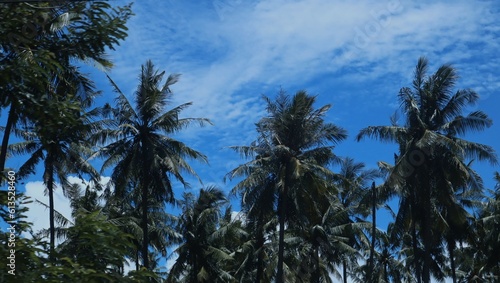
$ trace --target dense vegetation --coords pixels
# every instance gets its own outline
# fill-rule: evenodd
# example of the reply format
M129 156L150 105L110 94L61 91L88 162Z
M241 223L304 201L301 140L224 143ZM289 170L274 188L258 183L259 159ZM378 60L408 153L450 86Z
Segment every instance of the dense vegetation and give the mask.
M203 118L180 118L180 114L192 104L171 105L171 85L177 82L179 75L166 76L149 61L142 66L133 101L129 101L114 81L108 80L117 93L113 104L96 105L94 98L100 94L89 77L81 72L77 64L90 63L106 70L113 66L104 54L126 38L126 23L132 14L131 6L113 7L107 2L63 1L47 3L0 3L0 105L7 116L0 154L2 189L8 187L10 170L16 172L17 181L32 175L38 163L43 165L43 181L47 190L50 229L35 233L25 215L30 199L18 193L15 215L10 215L7 190L0 191L1 215L6 223L15 223L15 275L9 274L10 265L0 264L0 282L335 282L427 282L452 278L453 282L498 282L500 278L500 173L495 175L497 186L492 190L485 189L481 176L470 167L473 160L498 164L493 147L465 140L466 133L487 129L493 122L482 111L463 113L480 98L472 89L455 89L458 76L453 66L443 65L431 74L425 57L418 60L411 87L403 87L395 97L400 103L404 122L398 125L392 117L388 126L369 126L358 132L357 140L372 138L399 145L393 163L379 162L379 170L368 170L362 162L336 156L334 147L348 137L344 128L324 120L331 105L316 105L316 97L302 90L292 95L282 91L275 97L264 97L267 113L256 125L256 140L250 144L231 147L242 156L241 164L226 174L226 179L237 181L229 194L216 187L203 187L196 193L184 193L181 198L174 194L174 184L187 185L186 176L199 178L189 162L207 162L207 156L174 137L176 133L194 125L207 126L211 121ZM376 211L392 199L400 201L388 229L377 229ZM69 219L58 213L53 194L58 183L71 205L73 218ZM0 257L5 260L11 253L9 243L10 231L1 231ZM26 160L20 168L5 168L6 159L17 155ZM241 209L237 218L229 203L230 196L239 198ZM87 188L70 183L67 177L76 175L86 180ZM102 185L100 177L106 169L111 173L111 182ZM167 213L172 205L178 205L182 211L178 216ZM160 267L167 258L175 262L169 270ZM94 168L88 160L102 160L102 168ZM134 271L125 272L128 262L135 264Z

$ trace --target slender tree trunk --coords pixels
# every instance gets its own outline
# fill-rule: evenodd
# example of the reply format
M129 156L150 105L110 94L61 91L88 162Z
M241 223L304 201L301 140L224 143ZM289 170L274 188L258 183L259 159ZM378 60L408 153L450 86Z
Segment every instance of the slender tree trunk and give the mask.
M455 242L452 236L448 236L452 238L448 240L448 245L450 260L450 265L452 273L452 279L453 283L457 283L456 277L455 262L454 258Z
M197 276L197 275L200 270L200 268L198 264L198 252L195 247L195 249L194 251L192 250L191 252L193 256L192 257L192 269L189 274L190 280L187 282L192 283L198 283Z
M9 141L11 132L16 119L15 108L12 104L10 108L3 136L2 141L0 153L0 174L3 174L5 167L6 158Z
M416 229L416 219L417 215L416 202L415 191L414 187L410 185L409 190L410 199L410 203L411 209L410 207L411 215L411 226L412 240L412 244L414 260L415 276L417 280L417 283L421 283L422 277L421 268L419 262L420 258L419 257L418 245Z
M345 283L349 282L347 280L347 261L344 259L342 263L343 267L343 282Z
M258 252L257 263L257 270L256 279L255 283L261 283L261 280L263 280L264 262L264 253L263 248L264 250L264 244L265 240L264 239L263 232L260 226L261 225L261 221L259 221L259 227L257 233L257 239L256 243L259 250Z
M291 174L292 176L291 168L292 168L291 164L293 161L291 158L286 165L283 185L283 189L279 191L278 204L279 230L279 240L278 261L276 283L285 283L284 278L284 246L285 228L286 216L288 201L288 187L291 183Z
M142 257L143 255L143 266L147 269L149 269L149 257L148 253L149 249L149 244L148 221L148 186L147 177L145 177L143 181L142 192L142 222L141 224L143 232ZM145 170L147 169L142 169Z
M139 271L140 267L139 266L139 249L138 247L135 253L135 259L136 271Z
M47 188L49 197L49 221L50 245L49 258L54 261L55 238L55 218L54 213L55 209L54 204L54 170L52 156L49 152L46 162L47 178L46 183Z
M387 282L389 282L389 277L387 269L387 264L384 264L384 280Z
M376 239L376 197L377 199L376 191L375 182L372 182L372 234L372 240L370 249L369 270L369 281L372 278L374 270L374 258Z
M320 266L319 249L318 245L316 245L313 247L314 251L314 258L315 264L313 272L311 276L311 282L314 283L320 283Z
M284 269L284 249L285 225L286 203L286 194L287 196L286 187L286 183L282 191L280 191L279 196L278 212L279 224L279 239L278 260L276 280L276 283L285 283L284 280L283 267Z
M430 268L432 257L431 259L432 237L431 225L430 215L431 211L430 199L431 197L430 192L430 188L426 185L422 186L423 190L423 200L422 198L423 208L422 226L423 234L424 255L422 274L422 281L425 283L430 283Z

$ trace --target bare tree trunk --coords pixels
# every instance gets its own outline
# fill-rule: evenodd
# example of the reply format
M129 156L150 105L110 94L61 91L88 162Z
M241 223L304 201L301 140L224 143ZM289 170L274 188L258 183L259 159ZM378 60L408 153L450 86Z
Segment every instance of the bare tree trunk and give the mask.
M264 268L264 243L265 241L262 228L261 229L262 222L261 224L262 220L263 219L259 218L259 224L258 222L259 227L258 227L256 243L259 250L258 252L257 263L257 270L256 279L255 283L260 283L263 278Z
M284 269L284 242L285 232L284 234L285 226L286 202L286 186L279 194L278 214L279 222L279 239L278 260L276 280L276 283L285 283L284 280L283 267Z
M424 256L422 273L422 281L425 283L430 283L430 267L432 259L431 257L432 239L431 222L430 215L431 211L430 198L431 198L430 189L427 185L422 186L423 190L423 212L422 223L424 252Z
M409 190L410 197L411 215L411 226L412 240L412 244L414 260L415 276L417 280L417 283L421 283L422 277L421 269L418 260L419 262L419 256L417 236L416 229L416 222L415 224L417 212L416 211L416 200L415 191L414 187L410 187Z
M278 259L277 274L275 283L285 283L284 278L284 248L285 226L286 215L288 196L288 187L290 183L291 167L289 164L286 164L284 180L283 185L283 189L279 191L278 204L279 232L279 240Z
M139 266L139 248L138 248L135 253L135 259L136 271L139 271L140 267Z
M453 283L457 283L456 274L455 259L454 261L455 242L452 235L448 237L452 238L448 240L448 246L450 261L450 265L452 273L452 279Z
M343 265L343 282L345 283L349 282L347 280L347 261L344 259L342 263Z
M55 212L54 201L54 168L52 158L52 156L49 152L45 164L46 168L46 172L47 179L45 179L49 197L49 227L50 239L49 246L50 244L49 258L54 261L55 238L55 215L54 210Z
M143 264L146 269L149 269L149 253L148 255L149 247L148 219L148 186L145 182L147 181L143 179L142 194L142 220L141 227L143 231L143 239L142 250Z
M369 270L369 281L372 278L374 270L374 258L376 239L376 200L377 196L376 191L375 182L372 182L372 234L372 240L370 249Z
M314 283L320 283L320 264L319 251L319 247L320 246L316 245L313 247L314 251L314 258L315 264L313 272L311 276L311 282Z
M16 119L15 115L15 109L13 105L11 105L10 108L5 128L4 133L4 135L2 139L2 143L0 153L0 174L3 174L5 167L7 152L9 141L10 135Z

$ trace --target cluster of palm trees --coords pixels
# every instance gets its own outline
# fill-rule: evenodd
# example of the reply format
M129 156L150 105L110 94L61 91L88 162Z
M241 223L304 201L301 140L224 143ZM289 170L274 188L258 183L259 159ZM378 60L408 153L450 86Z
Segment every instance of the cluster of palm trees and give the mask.
M98 211L105 221L113 223L129 235L130 247L126 257L136 263L136 269L155 270L171 248L170 260L174 263L168 271L157 273L167 282L333 282L334 278L362 282L430 282L431 278L439 280L450 277L456 282L493 282L498 279L499 261L494 251L498 246L498 191L492 193L487 200L481 177L470 167L473 159L497 162L493 148L460 138L469 130L482 130L493 122L479 110L462 117L464 107L476 102L480 96L469 89L452 92L457 76L452 66L444 65L431 75L427 74L427 60L421 57L416 68L413 89L403 87L398 94L406 121L399 126L394 118L391 126L371 126L361 130L356 139L371 137L396 143L400 146L393 163L379 162L379 169L366 169L364 164L351 159L335 156L334 146L348 137L345 130L324 120L330 105L315 108L316 97L301 91L291 96L282 91L273 99L265 97L267 115L256 124L257 139L249 145L231 147L248 161L228 172L226 178L239 180L230 194L241 198L241 208L237 218L228 203L228 198L222 190L214 187L202 188L198 194L186 193L180 201L174 196L172 180L187 186L184 174L196 175L187 160L208 161L205 155L172 138L173 134L195 123L203 126L211 122L202 118L179 118L180 113L189 103L166 110L172 94L169 87L178 80L178 75L171 75L162 83L164 72L159 72L150 61L143 65L133 105L114 82L110 80L118 94L114 108L109 105L80 114L81 124L63 134L75 140L61 140L45 144L37 137L48 137L35 130L21 132L27 141L10 146L14 153L34 152L18 172L22 176L32 171L37 161L44 160L51 215L50 248L55 250L55 234L67 239L59 249L68 249L72 243L66 229L55 229L53 194L56 174L66 192L74 192L73 186L66 181L67 174L73 172L85 173L92 177L94 188L88 188L84 196L70 193L76 216L82 207L87 214ZM376 227L376 211L392 198L399 199L399 206L386 232ZM98 184L99 173L88 164L88 157L103 157L102 171L112 167L111 181L104 189ZM179 216L166 214L166 204L177 204L183 209ZM106 204L99 207L97 198Z
M9 110L0 153L0 171L4 171L5 160L12 155L28 156L25 163L15 171L20 179L32 174L43 163L43 179L48 196L49 229L36 237L48 238L47 259L38 255L40 242L25 242L22 256L31 257L25 267L46 266L48 271L42 275L32 275L24 282L37 282L41 276L47 280L87 280L91 282L276 282L334 282L335 278L344 282L428 282L449 277L455 282L498 282L500 274L499 240L500 188L488 192L471 162L478 160L498 164L493 147L465 140L465 133L487 129L492 123L485 113L476 110L464 116L464 110L478 102L479 95L470 89L454 91L458 76L452 66L445 64L429 75L427 59L419 58L411 88L402 88L397 97L401 104L402 124L394 115L389 126L370 126L360 131L356 139L372 138L399 145L392 162L379 162L378 169L367 169L364 163L334 154L335 146L348 138L345 129L324 120L331 105L316 106L316 97L302 91L290 95L281 90L275 98L265 97L266 114L256 125L256 140L250 144L230 147L246 160L226 174L226 178L237 183L228 194L216 187L203 187L196 193L185 193L180 200L173 194L176 183L188 188L187 176L200 179L188 162L208 162L207 157L173 136L191 125L205 126L212 123L204 118L180 118L191 102L170 108L173 94L170 87L179 80L179 74L166 77L149 60L142 66L133 102L129 100L112 79L107 77L117 94L114 103L95 108L94 97L99 94L91 80L74 65L74 60L93 61L105 67L111 66L104 56L105 47L111 48L125 37L125 24L130 15L130 6L113 9L106 3L77 1L57 7L42 6L46 20L36 22L39 34L14 47L0 29L0 74L8 79L0 83L0 106ZM67 219L58 213L54 197L55 189L61 189L70 201L74 220ZM377 228L377 210L385 206L395 217L386 229ZM0 15L31 14L29 6L1 4ZM88 181L84 190L68 181L72 174ZM133 262L138 273L123 278L126 261ZM237 197L241 203L236 213L229 204L228 197ZM392 198L400 202L395 211L385 204ZM180 206L179 216L167 213L170 206ZM100 176L110 172L110 183L102 184ZM166 270L159 268L165 258L173 264ZM22 141L9 143L11 132ZM36 76L18 67L29 66ZM62 271L65 266L79 271ZM95 170L96 160L103 163ZM495 176L500 187L499 174Z

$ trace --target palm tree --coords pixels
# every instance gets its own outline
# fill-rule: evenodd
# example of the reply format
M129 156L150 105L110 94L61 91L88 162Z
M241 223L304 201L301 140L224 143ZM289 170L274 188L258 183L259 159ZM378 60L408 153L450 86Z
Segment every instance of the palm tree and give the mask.
M437 221L445 209L457 204L455 190L466 186L471 177L466 163L467 159L487 160L494 164L497 160L493 149L488 146L468 141L460 137L471 131L480 131L490 126L492 122L483 111L475 111L466 116L460 115L466 106L475 104L479 99L478 94L469 89L452 92L458 77L454 68L449 65L442 65L433 75L427 75L428 61L424 58L420 58L416 67L413 83L413 90L409 88L402 88L398 95L406 121L404 126L371 126L361 130L357 137L358 141L367 136L390 142L397 142L400 147L400 152L389 178L389 184L399 190L400 202L408 205L409 209L402 210L402 205L398 214L403 213L411 219L412 229L419 229L413 232L413 243L420 237L423 247L421 275L415 260L417 272L416 277L426 283L430 282L431 269L437 270L433 262L433 257L439 256L440 250L433 254L433 250L439 243L434 240L441 232ZM415 255L418 247L414 244Z
M190 193L184 193L184 200L180 202L183 209L178 228L184 239L183 243L174 251L178 257L175 262L170 271L166 282L187 282L191 283L202 282L234 282L234 279L227 270L224 270L225 263L232 260L229 252L223 244L225 234L228 230L220 226L222 218L222 212L223 206L227 204L227 200L220 189L212 187L200 190L199 195L196 199L194 195Z
M114 82L110 80L119 95L116 100L117 108L112 111L114 124L114 128L108 128L101 131L93 140L100 143L112 142L104 146L98 153L105 158L102 171L116 163L112 173L116 197L121 198L127 193L127 183L132 181L137 182L137 186L133 188L136 199L142 208L141 223L141 228L143 232L142 253L144 267L149 268L148 250L150 245L148 222L148 216L152 205L174 202L174 195L171 182L171 177L179 181L185 186L189 186L181 174L186 173L196 176L195 171L187 164L186 157L207 162L206 156L183 143L169 136L195 123L203 125L211 122L203 118L179 118L179 114L193 103L183 103L169 110L165 109L173 95L169 87L178 81L179 75L170 75L162 86L161 82L165 72L158 72L151 61L142 66L139 84L135 93L135 109Z
M131 261L135 262L135 267L136 271L140 271L140 257L142 246L143 232L141 228L141 223L140 196L135 196L134 193L140 193L139 190L135 190L131 189L128 194L122 198L118 199L108 191L108 186L102 196L106 203L102 209L103 211L113 223L117 224L125 233L132 235L130 239L132 243L128 256ZM167 257L167 248L173 244L180 242L180 234L174 228L174 224L177 220L177 217L166 212L164 204L158 203L153 199L149 200L150 207L148 217L148 229L150 244L153 248L153 252L149 252L149 259L153 270L153 265L158 265L156 261L158 256ZM133 188L138 184L131 182L127 185Z
M243 213L245 220L245 227L251 234L249 242L243 247L246 251L244 260L241 261L245 264L237 269L241 271L241 276L245 277L248 272L252 282L258 283L271 281L266 271L268 264L267 258L269 258L269 245L266 244L266 239L277 224L274 217L274 206L276 197L274 179L269 177L254 184L249 183L250 179L246 179L239 183L232 189L231 194L235 195L239 193L241 198L241 213ZM230 179L238 168L227 174ZM254 167L250 170L260 170L263 168Z
M406 268L403 261L398 260L398 254L399 248L396 244L391 242L390 231L393 226L391 223L388 228L389 233L381 232L377 233L378 243L379 250L375 250L373 255L374 261L369 261L364 265L360 266L356 269L357 277L354 278L354 282L375 282L379 283L400 282L414 282L414 276Z
M375 189L367 190L368 182L380 177L379 171L373 169L367 170L364 163L356 162L351 158L343 158L340 164L340 172L334 176L333 181L338 191L338 198L342 207L348 211L347 223L353 223L358 216L366 217L370 212L369 207L373 208L372 214L373 220L371 225L374 230L376 226L375 215L375 210L378 204L374 195ZM359 249L363 248L362 242L356 241L360 238L352 234L355 230L350 230L348 234L351 234L349 238L351 246ZM343 280L347 283L347 275L348 261L354 262L357 260L351 257L349 260L346 256L342 263L343 273ZM372 238L375 239L377 233L372 233ZM372 242L372 248L375 246ZM364 203L369 201L369 204Z
M26 141L11 145L10 149L13 154L31 154L27 161L19 168L18 175L21 178L33 173L36 165L43 160L44 166L43 180L47 190L49 198L50 249L52 254L55 244L55 218L54 191L56 184L56 176L61 184L63 191L72 185L67 182L67 174L88 174L96 183L98 178L98 172L88 163L87 158L90 152L86 139L100 127L101 123L94 118L100 115L101 110L97 108L85 113L79 113L79 101L74 108L68 108L67 105L76 105L73 100L65 100L58 104L57 97L53 97L54 101L50 106L45 106L43 124L30 124L26 131L20 132Z
M474 221L471 228L472 231L466 240L466 245L463 245L457 252L457 277L463 282L497 282L500 278L500 256L497 251L500 247L500 240L498 236L500 232L499 226L500 214L500 174L496 171L494 177L497 183L494 191L490 191L490 195L483 201Z
M238 167L230 173L230 177L246 176L246 180L240 188L251 190L255 188L257 184L262 184L266 178L272 178L277 203L279 230L278 258L276 278L276 282L281 283L285 281L284 275L285 243L285 223L290 223L288 215L292 214L299 215L306 210L313 210L314 194L311 190L318 190L318 195L326 195L326 176L333 174L325 167L336 158L332 151L333 145L346 138L346 132L341 128L329 123L325 123L323 118L331 105L326 105L317 109L313 107L316 97L308 95L305 91L299 91L291 98L281 90L275 101L265 97L268 115L260 120L257 126L258 138L251 146L231 147L247 157L253 157L253 160Z

